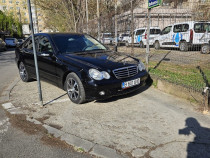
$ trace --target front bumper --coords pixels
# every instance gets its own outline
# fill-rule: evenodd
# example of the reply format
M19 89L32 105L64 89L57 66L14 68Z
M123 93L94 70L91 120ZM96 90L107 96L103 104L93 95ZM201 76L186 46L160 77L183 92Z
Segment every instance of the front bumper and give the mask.
M104 80L98 81L92 80L85 83L83 83L85 89L86 97L87 100L101 100L109 98L113 96L123 95L137 90L143 86L147 85L146 84L146 81L149 75L148 74L145 70L144 72L139 73L136 75L132 77L124 79L115 79L111 78L108 80ZM126 89L122 89L121 84L122 86L122 82L130 81L135 79L139 78L140 78L140 84ZM104 95L100 95L101 90L102 91L106 93Z

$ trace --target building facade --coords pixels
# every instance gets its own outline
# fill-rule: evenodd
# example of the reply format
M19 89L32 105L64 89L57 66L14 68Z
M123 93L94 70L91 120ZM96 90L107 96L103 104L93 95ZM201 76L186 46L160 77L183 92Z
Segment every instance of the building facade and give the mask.
M19 20L24 26L24 28L26 28L28 24L28 26L30 29L29 24L30 22L29 17L27 0L0 0L0 10L6 13L7 14L12 14L15 18L19 19ZM35 4L35 0L32 0L31 2L32 18L34 26L34 31L35 33L44 32L49 32L49 30L45 28L44 20L44 16L42 12L39 8L37 8ZM26 31L25 34L25 35L30 34L30 32ZM29 29L25 29L27 30ZM23 31L24 33L24 30Z

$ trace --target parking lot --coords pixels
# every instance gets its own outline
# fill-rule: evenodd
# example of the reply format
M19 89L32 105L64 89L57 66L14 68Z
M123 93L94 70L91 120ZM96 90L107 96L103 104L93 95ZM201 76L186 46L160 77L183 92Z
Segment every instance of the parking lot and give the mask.
M43 96L44 98L45 107L41 108L38 104L37 82L24 83L20 80L13 89L10 95L12 103L31 118L34 118L50 126L58 129L66 134L70 134L82 139L108 148L115 149L119 155L123 155L123 157L154 157L159 158L178 157L183 158L187 156L201 157L201 153L205 157L210 157L210 146L209 142L210 138L210 131L209 127L210 115L203 115L196 105L191 104L186 101L162 92L152 87L148 87L148 89L142 89L138 92L123 96L116 97L103 101L94 101L79 105L74 104L70 102L66 92L56 87L42 81Z

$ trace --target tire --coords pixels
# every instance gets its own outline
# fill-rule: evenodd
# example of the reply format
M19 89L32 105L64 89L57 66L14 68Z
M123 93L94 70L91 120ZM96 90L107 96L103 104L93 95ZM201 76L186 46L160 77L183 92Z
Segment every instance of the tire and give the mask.
M74 73L69 73L66 78L65 85L65 87L64 87L66 90L70 100L74 103L77 104L81 104L85 102L85 97L86 99L84 87L81 81L78 76Z
M20 77L23 82L29 82L30 80L29 75L27 71L23 62L20 62L19 67L19 71Z
M127 42L125 43L126 47L129 47L129 43Z
M140 48L144 48L144 45L142 41L139 43Z
M185 52L183 51L188 51L188 44L184 41L179 43L179 47L180 51Z
M154 46L156 50L160 49L160 45L159 41L156 41L154 45Z
M204 54L208 54L210 50L210 45L208 44L203 44L201 47L201 53Z

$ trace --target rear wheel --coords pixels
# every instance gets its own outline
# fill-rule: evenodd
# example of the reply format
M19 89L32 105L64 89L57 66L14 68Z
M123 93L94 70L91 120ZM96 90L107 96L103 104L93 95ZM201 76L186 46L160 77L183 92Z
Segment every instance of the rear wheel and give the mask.
M210 50L210 45L209 44L205 44L201 46L201 53L204 54L208 54Z
M65 88L67 91L67 93L70 99L73 103L80 104L85 102L85 91L82 83L78 76L74 73L69 73L66 78L65 84Z
M125 43L126 47L129 47L129 43L127 42Z
M188 46L187 42L183 41L181 43L180 41L179 47L180 51L188 51Z
M159 41L156 41L154 46L156 50L160 49L160 46Z
M21 78L23 82L28 82L30 80L29 75L27 71L23 62L20 62L19 66L19 70L20 78Z

